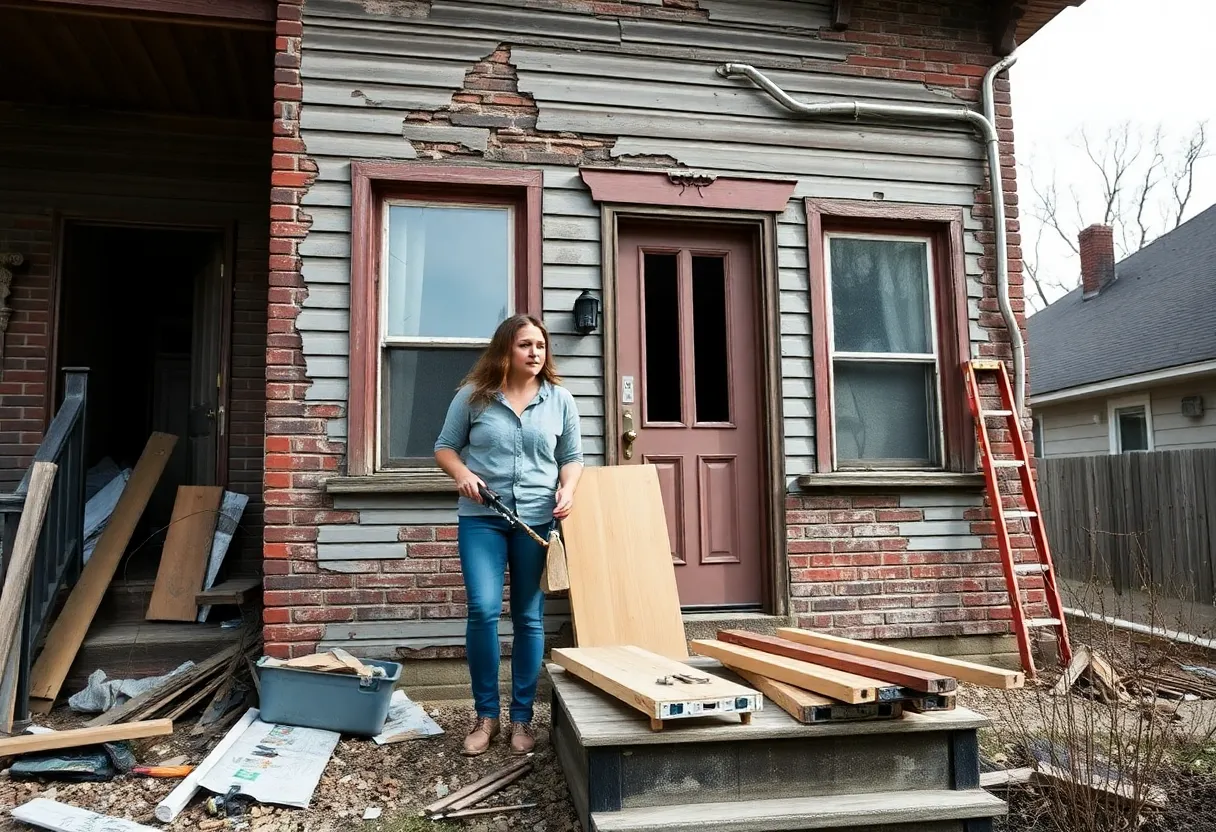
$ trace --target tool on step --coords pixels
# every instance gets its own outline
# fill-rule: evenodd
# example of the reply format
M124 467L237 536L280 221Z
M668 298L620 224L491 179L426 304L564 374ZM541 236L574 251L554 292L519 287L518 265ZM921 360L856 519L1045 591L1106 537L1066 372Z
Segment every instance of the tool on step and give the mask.
M1060 665L1068 666L1072 653L1054 566L1022 426L1005 364L999 360L970 360L964 366L966 389L981 457L980 461L985 480L1010 603L1013 628L1026 678L1034 679L1036 674L1031 641L1031 629L1049 629L1055 637ZM1027 619L1023 604L1022 576L1041 578L1049 617ZM1009 526L1009 520L1027 520L1035 560L1016 562ZM987 406L981 395L981 374L994 383L1000 404L995 408ZM1026 506L1025 510L1006 508L1006 502L1018 503L1016 490L1003 490L1001 485L1020 484L1020 495ZM998 440L1013 447L1013 458L997 458ZM998 473L1002 470L1017 472L1006 479ZM992 428L987 420L1000 420ZM992 432L1002 431L996 438Z
M521 520L509 509L503 503L499 495L483 485L478 488L483 502L507 520L512 527L520 527L534 540L546 550L546 563L541 582L543 591L550 593L569 589L569 582L564 545L556 528L551 530L547 541Z

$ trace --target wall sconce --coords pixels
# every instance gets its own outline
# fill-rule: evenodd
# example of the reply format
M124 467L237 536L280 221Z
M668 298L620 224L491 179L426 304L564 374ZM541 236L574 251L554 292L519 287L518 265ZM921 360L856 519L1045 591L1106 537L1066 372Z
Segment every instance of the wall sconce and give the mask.
M599 324L600 312L600 300L589 292L589 290L584 290L575 301L573 313L576 330L582 335L586 335L595 331Z

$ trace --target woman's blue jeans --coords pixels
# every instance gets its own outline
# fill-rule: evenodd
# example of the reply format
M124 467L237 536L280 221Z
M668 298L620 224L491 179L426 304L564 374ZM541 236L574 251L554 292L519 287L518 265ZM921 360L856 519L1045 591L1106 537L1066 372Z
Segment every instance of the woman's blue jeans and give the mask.
M500 717L499 680L500 647L498 625L501 616L505 575L510 570L510 610L513 627L511 721L525 723L532 720L534 699L544 648L543 614L544 596L540 584L546 557L545 550L521 529L511 529L504 518L485 516L461 516L458 522L458 546L467 599L466 649L477 716L496 718ZM532 527L542 538L547 538L552 522Z

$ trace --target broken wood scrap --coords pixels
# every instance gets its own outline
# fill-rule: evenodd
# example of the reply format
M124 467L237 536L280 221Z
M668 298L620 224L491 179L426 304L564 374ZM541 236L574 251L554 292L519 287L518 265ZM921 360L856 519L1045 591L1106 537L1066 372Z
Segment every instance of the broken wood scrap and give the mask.
M3 589L0 595L0 667L8 666L11 650L17 642L21 614L25 606L26 589L29 584L39 538L58 467L51 462L34 462L31 469L29 486L11 551L5 553L6 566Z
M1129 702L1131 698L1118 674L1109 661L1097 651L1083 648L1078 648L1068 666L1050 692L1053 696L1063 695L1084 681L1089 691L1097 699L1108 704L1116 702Z
M1032 781L1034 774L1034 769L1029 767L985 772L980 773L980 787L989 790L999 790L1021 785L1029 785Z
M150 437L93 552L55 621L48 631L42 650L31 669L29 689L32 708L49 710L57 697L125 551L136 526L178 440L174 435L156 432Z
M1112 799L1116 802L1125 805L1138 801L1155 808L1163 808L1167 803L1167 793L1158 786L1141 786L1131 781L1105 776L1095 772L1088 773L1082 772L1073 773L1065 767L1044 762L1037 762L1032 782L1059 787L1079 787L1089 791L1101 798Z
M833 636L799 628L781 627L775 633L780 637L808 645L948 675L953 676L956 680L980 686L1001 689L1022 688L1025 683L1025 673L986 665L873 643Z
M694 653L714 658L733 671L746 670L851 704L899 698L899 687L871 678L716 640L692 640L689 645Z
M159 719L110 726L90 727L0 738L0 756L16 755L151 737L171 734L173 729L172 719Z
M718 636L721 641L805 661L903 686L922 693L947 693L957 689L957 681L952 677L875 659L866 659L830 649L814 647L778 637L737 630L720 630Z
M200 590L195 596L196 606L223 605L242 606L250 600L262 586L262 579L258 577L235 577L215 585L211 589Z
M528 755L480 778L472 783L424 807L423 812L427 814L433 814L470 795L475 793L484 787L497 781L519 770L530 766L532 754Z
M508 773L465 796L449 804L447 808L454 811L465 809L478 803L505 788L512 783L530 773L534 767L530 759L527 764L512 772Z
M849 704L746 670L734 670L743 680L761 692L767 700L776 704L798 721L805 724L881 719L896 719L902 716L903 704L899 701Z
M195 595L202 589L224 489L214 486L179 486L150 601L145 616L145 620L195 621L198 611Z
M93 727L108 725L134 718L137 714L146 709L157 706L166 698L192 686L217 671L225 667L234 656L240 655L239 645L232 645L216 653L179 674L170 677L154 687L114 708L104 712L89 721L87 725Z
M538 803L518 803L513 805L483 807L445 812L432 816L432 820L452 819L525 810L537 807Z

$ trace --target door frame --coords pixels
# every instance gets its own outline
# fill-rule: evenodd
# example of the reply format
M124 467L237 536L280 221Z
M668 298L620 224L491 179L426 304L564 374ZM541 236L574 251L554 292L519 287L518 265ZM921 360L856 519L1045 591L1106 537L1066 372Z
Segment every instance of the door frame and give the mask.
M46 397L45 419L48 426L57 408L59 340L64 267L69 228L74 226L136 229L154 231L210 232L222 238L219 352L220 382L217 398L218 407L223 408L223 420L217 419L215 475L217 486L227 488L230 449L228 424L231 416L231 391L233 310L235 286L236 222L184 222L147 220L138 215L129 216L122 212L111 216L85 213L79 214L57 211L54 217L50 299L51 313L46 376Z
M619 440L621 425L617 364L617 270L620 221L658 219L694 226L734 226L751 232L756 253L759 282L756 298L756 330L761 339L759 387L761 393L760 424L760 482L768 485L761 493L761 535L763 612L782 617L789 613L789 577L787 548L785 544L785 476L784 427L781 380L776 215L768 212L601 204L601 268L603 316L601 330L603 342L604 452L606 466L620 464Z

